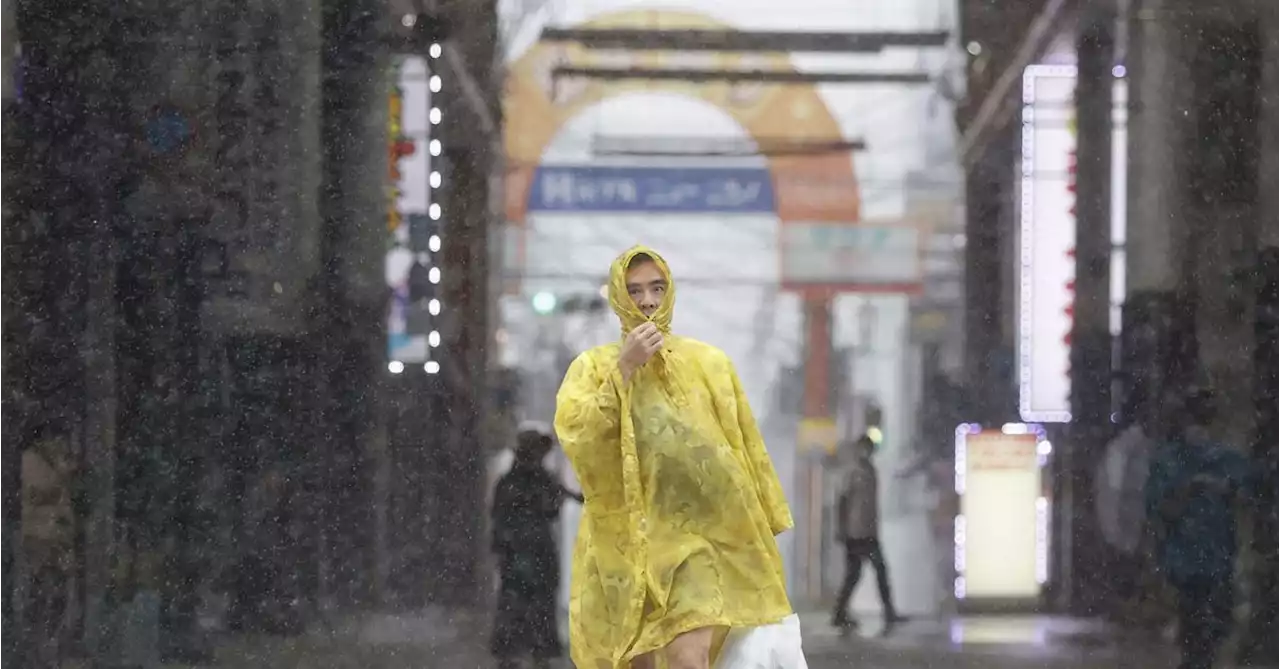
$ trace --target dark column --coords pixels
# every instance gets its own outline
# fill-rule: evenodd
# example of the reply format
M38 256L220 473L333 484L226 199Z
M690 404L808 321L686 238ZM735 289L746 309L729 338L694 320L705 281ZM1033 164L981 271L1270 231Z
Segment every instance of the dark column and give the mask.
M3 663L20 662L21 625L17 619L17 554L22 529L21 488L22 484L21 453L28 441L26 419L36 408L28 397L29 361L33 353L28 320L37 300L38 274L37 254L32 241L32 165L20 157L31 155L31 133L22 109L6 93L3 112L3 232L2 259L4 292L3 299L3 369L3 433L0 437L3 505ZM5 39L9 38L12 23L9 6L5 3ZM6 45L5 68L11 66Z
M1006 321L1012 316L1004 310L1010 302L1004 299L1008 240L1013 229L1007 213L1014 200L1012 190L1016 158L1012 149L1017 130L1007 129L999 133L987 145L986 152L965 172L966 244L964 252L964 384L972 399L972 414L964 419L988 423L1005 421L1014 418L1016 406L1016 388L1012 374L1013 351L1005 337Z
M321 197L323 270L317 285L319 296L313 332L314 363L324 391L323 412L331 429L317 456L325 462L321 502L324 508L323 588L340 602L371 601L381 592L381 545L379 540L385 500L378 494L377 480L385 459L385 424L381 402L381 376L386 373L381 244L385 241L386 127L387 76L381 34L384 6L370 0L350 2L323 1L322 138L324 179Z
M1254 328L1255 348L1253 360L1255 429L1252 452L1257 470L1265 473L1256 504L1251 514L1251 598L1250 614L1239 660L1241 664L1265 666L1277 657L1277 577L1278 569L1277 488L1277 446L1280 442L1277 389L1277 228L1279 203L1275 194L1260 188L1257 205L1261 214L1257 218L1260 252L1253 279L1256 283ZM1269 4L1262 13L1263 39L1262 103L1258 146L1275 147L1277 136L1277 6ZM1276 183L1278 157L1276 151L1262 151L1259 183Z
M432 534L440 540L444 558L439 595L444 601L460 606L473 606L480 601L485 527L484 462L487 437L485 424L489 403L489 363L491 343L491 252L488 243L496 216L492 190L500 148L499 136L486 134L466 96L458 67L465 67L472 78L490 118L501 118L500 92L502 87L497 72L498 45L496 4L452 0L441 4L449 32L449 45L459 57L438 59L431 66L441 71L443 90L437 96L444 114L444 186L440 192L443 209L441 266L443 277L442 345L440 355L445 420L438 426L447 435L437 464L449 483L440 490L440 513L451 522L442 522Z
M6 100L5 175L18 175L5 190L5 277L12 280L5 288L5 403L6 532L10 532L9 518L21 517L13 496L20 492L20 474L7 468L21 466L21 451L45 430L75 438L81 475L75 483L76 567L83 572L82 604L89 605L81 629L90 652L97 650L103 633L102 608L113 550L115 431L114 326L112 233L133 173L128 91L136 85L137 61L146 58L146 49L133 44L139 24L121 6L58 3L18 3L14 17L22 29L21 99ZM6 597L19 578L6 569ZM26 629L19 637L36 638L44 632Z
M1098 613L1107 587L1107 547L1099 531L1094 501L1094 472L1111 433L1111 371L1110 300L1112 137L1114 16L1106 9L1107 3L1095 3L1085 8L1079 31L1076 106L1078 128L1075 179L1077 229L1075 253L1076 268L1075 295L1071 337L1071 416L1066 474L1069 479L1071 506L1071 552L1073 583L1069 584L1071 609L1081 614Z

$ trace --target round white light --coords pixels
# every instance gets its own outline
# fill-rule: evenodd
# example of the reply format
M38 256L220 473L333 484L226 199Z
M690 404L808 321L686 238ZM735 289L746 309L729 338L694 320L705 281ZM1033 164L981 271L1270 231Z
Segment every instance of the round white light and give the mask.
M436 361L432 360L425 363L424 368L427 374L435 374L439 373L440 369L440 364Z
M442 50L441 45L437 43L433 43L429 48L429 55L433 58L437 58L441 56Z
M548 314L555 310L557 302L556 296L549 292L540 292L532 297L532 305L535 311L540 314Z
M441 310L441 302L437 299L431 299L428 304L428 310L430 314L434 316L439 314Z
M441 238L437 235L431 235L428 242L428 247L431 252L439 252L441 248Z
M441 279L441 273L439 267L430 268L428 276L430 283L435 284L440 283Z
M405 367L403 362L393 360L388 363L388 371L393 374L399 374L403 372Z
M437 203L432 203L429 207L429 216L432 220L436 220L440 219L442 213L440 205Z
M441 78L437 75L432 75L429 80L429 87L431 92L439 92L442 86L442 82Z
M439 331L432 330L428 335L428 342L431 347L439 347L441 339Z
M429 119L432 124L439 124L442 119L442 114L441 110L437 107L432 107L429 112Z
M437 139L432 139L429 144L429 151L432 156L439 156L442 150L441 142Z
M436 171L432 171L430 174L429 179L430 186L433 188L439 188L442 182L442 178L440 172Z

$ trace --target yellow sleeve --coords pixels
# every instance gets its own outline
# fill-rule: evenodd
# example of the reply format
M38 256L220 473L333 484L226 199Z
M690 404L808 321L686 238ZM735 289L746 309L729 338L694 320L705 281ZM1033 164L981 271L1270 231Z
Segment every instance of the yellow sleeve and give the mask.
M581 484L582 492L587 501L596 501L604 504L621 503L622 486L620 408L623 383L620 372L615 365L596 358L590 350L573 360L557 394L554 426L561 445Z
M771 529L775 535L790 529L794 526L794 521L779 479L755 420L750 406L735 369L729 368L736 400L738 418L747 460L752 471L761 503L768 517Z

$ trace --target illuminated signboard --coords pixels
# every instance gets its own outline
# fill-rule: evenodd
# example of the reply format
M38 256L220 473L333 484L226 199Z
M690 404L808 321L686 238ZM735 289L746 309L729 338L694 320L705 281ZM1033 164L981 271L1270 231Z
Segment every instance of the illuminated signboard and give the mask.
M440 337L436 325L441 307L436 291L441 274L434 261L439 248L439 206L432 203L433 180L440 178L432 173L431 128L431 79L426 61L419 57L405 57L398 62L389 99L387 228L388 248L385 260L385 278L391 294L387 313L388 355L393 371L402 370L404 363L423 363L430 360L432 348L439 344Z
M1021 419L1033 422L1066 422L1070 420L1070 339L1074 298L1076 222L1075 209L1076 130L1074 104L1076 67L1063 65L1034 65L1024 70L1019 277L1018 367ZM1127 87L1123 65L1113 68L1112 156L1111 167L1111 333L1119 334L1120 314L1126 289L1125 278L1127 135Z
M1076 144L1074 121L1074 99L1076 70L1074 66L1030 66L1024 73L1019 279L1018 365L1020 412L1023 420L1042 422L1066 422L1070 420L1070 340L1074 299L1076 224L1073 175Z
M1010 424L994 430L984 430L979 425L962 424L955 431L955 490L960 499L960 511L954 526L955 594L957 599L1029 600L1038 598L1048 577L1050 500L1046 490L1047 478L1044 474L1052 448L1039 425Z

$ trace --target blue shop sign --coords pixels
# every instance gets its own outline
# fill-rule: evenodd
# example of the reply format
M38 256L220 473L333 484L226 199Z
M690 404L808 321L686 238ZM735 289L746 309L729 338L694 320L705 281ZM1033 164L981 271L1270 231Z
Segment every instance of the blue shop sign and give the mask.
M538 168L530 194L529 210L545 212L584 212L717 213L770 214L775 213L775 201L770 173L766 168L671 168L572 166L543 166Z

